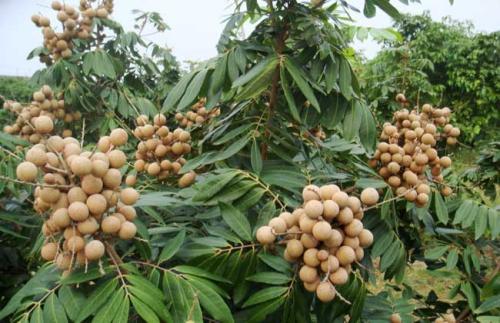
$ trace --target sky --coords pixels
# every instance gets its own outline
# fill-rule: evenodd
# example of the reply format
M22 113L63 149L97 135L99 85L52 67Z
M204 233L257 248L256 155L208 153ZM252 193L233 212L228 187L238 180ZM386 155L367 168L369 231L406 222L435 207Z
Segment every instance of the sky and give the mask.
M216 56L216 44L224 26L224 21L231 12L233 0L116 0L113 18L122 24L126 30L131 30L134 25L132 10L137 9L144 11L157 11L171 28L165 33L147 36L147 39L170 48L179 61L200 61ZM0 0L0 31L3 47L0 51L0 75L29 76L42 66L36 58L27 62L26 58L30 51L42 42L41 31L29 20L33 13L49 15L55 19L55 12L50 9L51 0ZM421 3L413 3L407 5L391 0L401 12L416 14L429 10L433 19L438 20L447 15L457 20L470 20L475 26L477 31L488 32L500 30L500 19L497 15L500 11L500 0L455 0L452 6L448 0L421 0ZM354 13L355 24L360 26L384 28L391 26L391 18L379 10L374 18L367 19L361 14ZM355 42L354 47L369 58L375 56L380 47L375 41ZM351 4L362 9L364 0L348 0ZM77 5L78 0L67 0L67 2Z

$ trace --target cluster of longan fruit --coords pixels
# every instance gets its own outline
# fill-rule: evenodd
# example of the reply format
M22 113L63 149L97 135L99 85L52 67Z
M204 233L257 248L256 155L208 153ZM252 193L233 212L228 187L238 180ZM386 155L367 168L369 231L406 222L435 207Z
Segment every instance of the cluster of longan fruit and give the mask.
M161 180L165 180L172 177L176 177L182 167L186 162L185 155L191 152L191 136L189 132L180 128L170 131L167 125L167 118L162 114L158 114L154 116L152 124L147 115L141 115L136 119L137 125L134 131L134 135L140 140L135 155L136 160L134 166L135 170L139 173L144 172ZM192 171L185 174L178 179L178 184L181 188L186 187L192 184L196 177L196 173ZM133 175L127 176L127 183L131 185L135 184L137 178Z
M424 104L420 113L416 110L409 111L405 108L394 113L394 124L384 123L379 143L373 157L369 163L372 168L377 168L378 172L394 190L398 196L403 196L407 200L414 203L419 207L425 206L429 200L430 188L426 174L426 170L430 168L432 180L438 183L443 183L442 169L450 167L452 162L448 156L439 156L437 145L440 140L446 137L447 144L456 144L456 137L460 134L460 130L448 123L451 112L450 108L437 109L428 104ZM449 186L443 185L441 191L444 196L448 196L454 192Z
M58 60L62 58L67 58L72 55L73 43L73 39L80 39L85 40L91 37L92 24L95 17L106 19L114 6L111 0L104 1L95 9L90 6L90 1L82 0L80 3L80 11L72 6L54 0L50 6L57 12L57 18L61 23L63 28L62 32L56 32L51 25L50 18L34 14L31 18L34 24L42 29L44 40L43 45L51 53L47 56L41 56L42 62L49 63L53 60Z
M290 262L295 262L300 264L299 276L303 283L305 289L311 292L315 292L319 300L323 302L328 302L334 299L336 295L335 286L347 283L349 274L352 269L351 265L364 257L364 249L373 243L373 236L371 232L363 227L362 219L364 215L364 205L369 206L375 205L379 198L378 192L373 188L367 188L363 190L359 198L355 196L350 196L336 185L331 184L319 187L314 185L308 185L302 191L303 205L292 212L284 212L269 221L268 225L260 227L256 233L256 237L259 242L266 245L274 243L278 237L282 238L280 242L286 244L284 258Z
M3 128L4 132L11 134L18 134L24 139L34 144L43 142L45 136L53 132L54 128L54 122L59 119L67 123L81 119L81 112L68 113L65 109L65 103L63 99L58 99L49 85L43 85L40 90L33 93L33 100L29 105L25 106L18 102L12 101L5 101L3 107L4 109L17 115L16 121L11 125L7 125ZM72 135L72 131L66 128L63 132L63 137L68 137Z
M126 164L126 155L116 147L124 145L128 139L127 133L122 129L113 129L110 135L100 138L95 151L84 151L78 141L72 137L62 138L58 136L50 136L44 144L36 144L28 150L24 161L17 166L16 173L18 179L27 182L36 182L34 208L44 219L42 232L46 239L41 249L41 255L44 260L54 261L58 268L67 272L78 266L87 265L88 262L100 260L105 252L105 243L115 237L125 240L132 239L138 230L132 221L136 218L136 212L133 206L139 197L139 193L133 188L121 189L122 179L120 168ZM42 181L37 181L40 176Z
M181 127L190 127L194 124L200 125L206 122L211 119L220 115L220 108L215 108L208 110L205 106L206 102L206 98L202 98L196 103L191 107L191 111L189 111L185 114L180 113L180 112L175 115L175 118Z

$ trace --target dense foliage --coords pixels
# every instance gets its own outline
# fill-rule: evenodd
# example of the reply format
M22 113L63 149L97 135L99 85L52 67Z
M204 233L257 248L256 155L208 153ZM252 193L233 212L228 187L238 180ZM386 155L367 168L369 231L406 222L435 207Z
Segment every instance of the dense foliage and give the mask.
M0 92L2 96L0 98L0 102L2 105L5 99L14 99L23 102L30 100L33 92L35 90L35 86L32 85L27 78L20 77L0 76Z
M396 93L403 92L414 103L432 100L440 105L453 107L456 121L465 134L463 139L472 143L474 139L497 136L499 114L498 109L499 103L500 73L498 55L500 48L500 36L499 32L485 33L475 33L471 24L457 22L447 18L440 22L432 21L429 14L418 16L405 15L396 21L394 27L402 35L403 41L386 41L383 49L375 58L364 64L361 79L369 102L386 116L396 108L391 102Z
M280 0L263 2L238 0L217 46L219 54L181 77L176 61L168 50L142 41L141 32L126 32L112 19L95 18L89 40L75 40L71 56L51 63L32 77L39 86L46 83L62 95L69 108L82 113L81 121L72 122L73 132L87 152L95 151L102 143L97 142L99 135L121 126L128 134L129 142L120 147L130 160L144 161L140 145L156 145L171 132L190 140L189 150L184 150L179 175L197 171L196 182L187 188L150 171L137 178L138 164L127 163L121 167L121 175L142 194L136 206L137 237L127 241L115 240L103 260L63 274L52 261L44 264L39 259L40 249L47 238L40 229L50 210L39 214L33 210L33 186L16 179L16 166L27 157L31 143L1 132L0 259L0 320L31 322L208 322L343 322L393 322L475 320L492 323L499 314L498 240L500 221L494 205L486 205L448 168L439 175L454 187L455 195L443 196L437 179L423 171L419 175L428 182L427 200L418 206L398 195L368 163L381 139L377 125L393 121L388 99L402 88L387 85L397 71L391 61L384 67L389 75L368 91L360 85L351 63L356 60L349 46L346 11L356 9L344 2ZM368 207L348 207L356 211L356 224L373 232L373 246L361 249L357 262L341 264L348 275L345 284L335 284L335 299L323 303L298 274L302 264L285 261L286 237L271 231L275 244L260 243L255 234L275 217L283 218L303 205L308 193L318 194L314 185L336 184L356 201L363 189L376 188L381 201ZM432 283L424 293L418 286L421 282L408 276L415 262L424 263L431 276L452 278L447 297L439 296ZM380 9L397 18L397 11L388 0L366 0L363 10L368 17ZM156 13L139 13L138 27L148 23L163 31L166 26ZM250 20L256 26L246 38L239 37L239 29ZM339 236L343 244L347 237L355 250L361 243L358 237ZM418 64L426 58L408 56L408 65ZM415 78L406 80L408 88L420 86ZM48 54L44 47L34 50L32 56ZM439 157L451 148L438 145ZM354 211L342 221L353 221ZM484 165L498 160L486 157ZM199 123L195 118L209 115ZM430 82L422 75L421 82Z

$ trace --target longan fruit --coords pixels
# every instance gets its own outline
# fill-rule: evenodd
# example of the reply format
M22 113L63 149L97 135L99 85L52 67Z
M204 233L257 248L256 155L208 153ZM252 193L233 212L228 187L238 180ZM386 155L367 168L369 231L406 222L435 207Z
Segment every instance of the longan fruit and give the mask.
M320 241L324 241L329 239L331 237L332 233L332 229L330 224L326 221L319 221L314 225L312 229L312 233L315 238Z
M136 203L139 197L139 193L133 188L126 188L122 190L120 194L120 199L124 204L128 205L132 205Z
M321 249L323 250L319 250L317 254L317 257L320 262L324 261L328 259L329 253L327 250Z
M85 257L90 261L98 260L99 259L103 256L105 252L105 248L103 243L101 241L97 240L93 240L89 242L85 245L84 253L85 251Z
M27 162L28 161L31 162L37 166L43 166L48 162L48 158L46 152L39 148L35 147L33 147L27 151L25 158Z
M60 192L59 189L50 187L45 187L40 190L40 198L46 202L47 203L51 204L57 202L60 196Z
M344 239L344 237L338 229L332 229L331 235L329 239L324 241L324 244L328 247L338 247L343 244L342 243Z
M320 266L322 271L326 273L331 272L329 273L336 271L339 267L339 263L338 259L334 256L333 255L329 255L325 261L322 261Z
M269 221L269 226L273 229L275 233L282 233L286 232L287 228L287 223L282 218L276 217Z
M51 132L54 128L54 124L51 118L47 116L38 116L34 121L34 126L37 132L42 134L46 134Z
M257 230L256 235L257 240L262 244L270 244L274 242L276 238L275 234L273 232L273 228L269 226L262 226Z
M106 8L101 8L103 7L96 9L96 16L99 18L104 19L108 17L108 12Z
M129 221L130 221L134 220L137 216L137 214L135 208L129 205L119 205L117 209L118 212L124 215L125 218Z
M58 250L58 244L53 242L49 242L45 244L44 244L41 249L41 256L44 260L49 261L50 261L54 260L57 254Z
M119 231L118 234L121 239L126 240L132 239L135 235L137 231L137 228L135 224L129 221L124 221L126 222L122 223Z
M84 190L80 187L77 186L72 188L68 191L67 196L69 203L77 202L86 202L88 196L87 195Z
M363 248L369 247L373 242L374 239L373 236L372 232L366 229L363 229L358 236L359 241L359 245Z
M62 138L59 136L52 136L47 139L46 146L50 151L55 152L62 152L64 148L65 144L63 138Z
M358 237L354 237L346 236L344 238L343 245L346 246L350 247L354 250L359 247L359 241Z
M330 221L336 217L338 215L339 211L339 207L337 203L332 200L326 200L324 201L323 202L323 215L326 219Z
M109 207L111 207L116 206L118 202L119 194L116 192L112 190L103 190L101 194L106 198Z
M315 248L311 248L306 250L305 251L303 254L303 260L306 265L311 267L315 267L319 266L320 262L318 258L317 257L318 250Z
M354 262L355 260L355 254L354 249L348 246L341 246L338 250L336 254L336 256L342 266L350 264Z
M99 228L99 225L97 221L94 217L88 217L86 220L82 221L77 224L77 228L80 233L84 235L90 234L94 234Z
M156 162L149 164L148 168L147 166L147 171L149 175L153 176L157 176L161 171L161 166Z
M302 216L299 221L299 226L301 231L305 233L312 233L312 230L314 226L318 221L307 216Z
M348 201L348 205L347 205L351 210L354 213L358 212L361 208L361 202L357 197L353 196L349 196Z
M394 188L395 188L401 185L401 178L400 180L399 176L390 176L387 181L390 186Z
M294 258L298 258L299 257L303 254L304 250L304 248L302 244L299 240L295 239L294 239L287 241L287 245L286 250L288 254L289 255Z
M79 236L74 236L67 240L67 242L68 250L72 252L77 252L81 250L85 247L85 242L83 238Z
M456 127L452 128L449 132L449 135L453 137L458 137L460 134L460 129Z
M324 207L322 202L321 202L317 200L311 200L305 203L304 210L307 216L313 219L317 218L323 214Z
M400 165L396 162L392 161L387 165L387 169L393 174L395 174L399 173L400 169Z
M315 185L308 185L303 189L302 194L302 195L304 202L305 203L311 200L320 200L319 189L319 187Z
M397 313L393 313L390 317L390 323L401 323L402 321L402 320L399 314Z
M109 162L102 160L98 159L92 161L92 174L97 177L101 177L100 178L104 177L106 173L109 169Z
M451 145L456 145L457 141L458 140L454 137L448 137L446 141L447 145L453 146Z
M449 157L445 156L444 156L442 157L441 157L439 161L441 166L441 167L446 168L450 167L452 163L451 159Z
M337 202L338 206L342 208L348 205L348 201L349 195L342 191L340 191L335 193L332 195L332 199L336 204Z
M126 164L126 156L123 152L123 151L115 149L107 153L109 160L110 166L114 168L120 168Z
M121 222L119 218L115 216L109 216L105 218L104 218L101 223L101 228L103 232L109 234L113 234L117 233L120 229L121 227Z
M336 291L334 286L328 281L324 281L319 284L316 291L316 295L320 301L324 302L328 302L332 301L335 297L336 295Z
M100 193L103 187L103 180L90 174L84 176L81 181L81 187L85 193L89 195L93 194ZM108 170L107 175L109 172Z
M414 202L417 198L418 193L414 190L409 190L405 193L404 197L407 201Z
M288 262L293 263L297 261L297 258L295 258L289 255L288 250L287 252L286 248L283 254L283 258Z
M373 205L377 203L379 199L379 195L376 189L369 187L370 188L365 188L362 192L360 198L363 204L368 205L368 206Z
M347 235L351 237L355 237L359 235L362 231L363 230L363 226L362 222L356 219L353 219L351 223L350 223L344 227L344 231L346 234Z
M325 185L320 187L319 190L319 194L322 200L331 200L333 194L340 191L340 189L337 185L331 184L329 185Z
M329 279L334 285L341 285L346 284L349 278L349 275L346 269L342 267L339 267L336 271L330 274Z
M77 221L82 221L88 218L89 214L89 210L86 204L77 201L70 204L68 208L68 213L72 220Z
M69 201L66 193L60 193L59 195L59 199L52 205L52 209L55 210L57 210L61 208L67 208L69 205Z
M307 233L303 233L302 235L301 233L300 241L304 247L305 248L309 249L310 248L315 248L319 243L319 241L311 234Z
M296 225L298 221L298 217L294 216L292 213L288 212L282 212L279 216L279 218L281 218L285 221L288 228L290 228L295 225Z
M308 283L312 283L318 279L319 278L318 273L316 268L305 265L303 266L302 266L299 272L299 276L302 281Z
M38 173L38 169L34 163L28 161L24 161L19 164L16 169L16 175L19 180L27 182L31 182L35 180L37 177Z
M56 259L56 265L59 269L64 270L68 269L70 267L71 263L71 254L59 253Z
M429 196L425 193L421 193L417 195L417 200L416 200L418 204L423 205L427 204L428 200L429 200Z
M341 209L337 217L336 216L337 221L341 224L346 225L352 222L354 217L354 215L352 211L349 207L343 207L345 208Z
M121 183L121 174L119 170L114 168L110 168L106 173L102 180L103 183L106 188L113 189L117 188Z
M407 171L405 171L405 173L403 175L404 180L411 186L413 186L417 184L418 182L418 178L416 174L409 170Z
M71 142L64 145L63 154L66 159L70 156L75 155L79 155L81 152L81 148L79 144L77 143Z
M361 261L364 257L364 252L363 248L359 247L355 249L356 259L357 261Z
M103 153L107 153L110 150L111 146L111 141L109 136L104 136L100 138L97 144L97 147L99 151Z
M75 175L82 176L89 174L92 172L92 163L88 158L80 156L76 156L71 160L71 164L70 166L71 170Z
M68 210L65 208L59 208L52 214L51 218L58 227L63 228L68 227L71 223L71 218L69 217Z
M107 201L105 197L101 194L92 194L87 198L86 203L87 206L91 214L99 215L105 212L107 208Z
M117 146L121 146L127 143L128 139L128 135L126 131L124 129L120 128L115 128L117 129L112 130L109 136L109 139L112 145Z
M310 292L315 292L317 288L320 283L320 279L318 277L318 279L311 283L305 282L303 282L303 285L306 290Z
M184 148L181 142L177 142L173 144L171 148L172 153L174 153L176 155L181 155L183 153L184 149Z
M189 186L194 183L194 182L196 178L196 174L194 171L190 171L182 176L178 181L178 184L180 188L188 187Z

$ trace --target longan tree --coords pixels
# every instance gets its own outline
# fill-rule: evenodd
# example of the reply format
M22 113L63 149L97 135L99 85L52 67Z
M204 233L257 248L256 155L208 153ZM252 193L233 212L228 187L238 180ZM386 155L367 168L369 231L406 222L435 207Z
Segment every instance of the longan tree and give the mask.
M63 5L52 6L70 17L64 29L85 31L90 35L71 33L71 55L57 42L64 36L47 32L45 47L38 52L50 57L49 66L35 76L61 91L64 98L88 122L66 138L54 127L40 135L40 141L14 158L18 136L4 135L17 141L4 152L17 160L13 169L4 176L11 187L4 199L15 202L21 187L35 187L33 193L25 188L23 216L30 219L28 233L35 241L32 253L48 261L7 301L0 313L0 319L49 322L137 322L295 322L372 321L411 322L418 319L452 322L456 319L496 313L495 274L490 268L499 226L497 211L460 198L460 187L450 192L448 150L461 132L446 122L453 109L413 105L404 97L397 98L402 107L392 120L376 121L360 92L344 27L350 10L357 9L345 2L280 0L263 2L238 0L217 46L219 54L182 76L171 88L177 74L168 67L161 74L147 69L153 63L128 46L142 43L136 34L125 33L103 14L108 1L80 8L91 28ZM434 269L444 265L463 274L452 292L466 296L454 305L419 294L405 279L406 268L415 260L423 260ZM366 0L362 11L370 17L379 9L395 17L397 10L387 1ZM250 20L256 25L247 38L240 37L239 29ZM145 14L138 19L152 19L162 26L157 15ZM113 38L102 37L105 27L117 33ZM44 115L53 120L48 112L33 117L30 112L29 124ZM28 210L28 196L34 196L33 210ZM381 291L371 283L385 281Z

